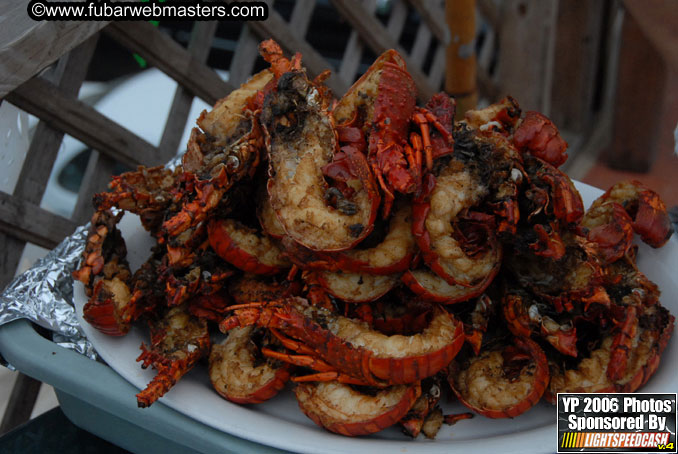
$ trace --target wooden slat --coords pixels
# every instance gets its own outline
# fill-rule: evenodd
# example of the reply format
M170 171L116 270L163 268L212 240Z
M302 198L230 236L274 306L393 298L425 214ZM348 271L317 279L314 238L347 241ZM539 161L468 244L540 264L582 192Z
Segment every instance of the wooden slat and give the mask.
M362 57L363 49L363 44L358 33L355 29L352 29L350 33L349 39L345 48L341 64L340 63L339 74L344 80L353 81L356 77ZM365 0L364 5L365 9L369 14L373 14L376 9L376 0Z
M56 128L60 129L93 148L112 157L129 166L134 167L140 164L149 165L156 165L161 163L157 150L154 146L101 114L93 108L78 100L68 98L53 84L37 76L26 82L11 93L7 95L6 99L18 107L44 120Z
M421 67L423 64L433 36L429 28L424 24L420 24L416 34L411 54L411 60L417 67Z
M484 98L491 103L498 102L501 98L505 96L505 93L502 93L497 85L487 72L484 69L478 68L477 81L478 84L479 96Z
M482 68L486 69L490 67L495 51L495 43L497 35L496 31L493 29L488 29L486 32L483 43L478 52L476 60L478 69Z
M419 13L423 20L437 40L444 46L448 44L450 40L450 33L444 19L444 9L438 6L435 1L427 0L408 0Z
M432 87L436 90L442 89L445 77L446 63L446 48L441 44L439 44L435 52L433 60L429 74L429 80Z
M34 204L23 201L4 192L0 192L0 231L24 241L33 243L49 249L53 248L74 231L77 225L69 220L45 210Z
M150 63L155 66L194 94L212 105L235 88L230 82L222 80L215 71L211 69L194 57L185 49L171 38L147 22L114 22L104 31L127 48L138 53Z
M39 205L42 198L64 134L41 120L36 128L28 151L25 158L13 193L15 197L34 204ZM53 72L45 75L61 88L67 96L75 97L81 84L85 77L89 62L96 46L98 35L94 35L60 59ZM14 277L26 243L19 239L0 233L0 241L4 243L0 253L1 258L0 277L0 287L4 287Z
M114 171L116 161L110 157L93 150L89 158L88 163L83 176L83 180L79 189L75 207L71 216L71 220L77 225L81 225L87 222L91 219L94 208L92 202L93 195L107 190L107 186Z
M27 16L26 10L29 0L3 0L1 8L0 26L0 98L17 87L54 62L63 55L106 26L109 22L103 21L44 21L38 22L34 21Z
M355 30L352 30L347 43L338 72L341 77L346 80L354 80L359 69L360 63L362 58L363 46L358 34Z
M410 63L410 59L389 34L385 27L373 15L368 13L360 3L352 2L348 0L332 0L332 2L341 14L359 33L361 37L370 49L377 54L380 54L387 50L392 48L397 50L402 55L406 62L410 73L417 86L420 100L427 101L435 92L435 91L422 71L414 65Z
M480 14L488 25L493 29L495 33L499 33L502 23L499 9L493 0L477 0L477 7Z
M510 57L498 59L496 79L502 92L513 96L524 110L536 110L548 115L551 76L549 72L552 61L551 57L554 40L550 40L554 30L557 0L506 0L501 3L502 26L498 38L501 45L501 55Z
M389 33L396 43L398 42L406 21L407 19L407 7L404 0L395 0L392 5L392 9L386 28Z
M479 92L479 96L484 97L490 102L498 101L502 94L496 83L493 79L489 71L490 66L494 57L495 49L495 43L497 35L496 30L489 28L486 32L482 46L478 52L476 60L477 81ZM476 4L480 5L481 1Z
M477 79L475 45L476 30L475 21L475 0L450 0L446 5L446 19L451 35L450 43L446 48L446 71L445 90L457 99L457 108L456 115L458 119L462 118L466 111L476 107L477 99Z
M544 24L543 41L544 48L543 63L543 82L541 88L541 112L547 116L551 115L552 93L554 76L555 54L554 50L556 41L557 31L557 16L559 0L554 0L554 2L549 8L549 5L542 5L545 10L541 23Z
M450 32L444 19L445 15L444 8L440 8L440 3L433 0L408 0L419 13L422 19L416 35L411 57L413 61L418 67L422 66L433 35L437 39L438 43L429 72L428 79L434 90L438 90L443 84L446 68L446 47L450 41Z
M219 21L206 21L204 22L195 22L193 27L191 36L187 48L188 52L197 60L202 63L206 62L210 52L212 42L219 24Z
M570 153L570 157L561 168L567 175L574 179L583 180L599 159L601 155L609 146L613 139L613 121L616 114L616 101L619 63L622 44L622 32L625 15L625 11L621 4L611 1L606 7L603 13L607 18L607 25L602 41L604 46L601 50L602 70L602 93L598 94L600 101L599 111L594 118L594 124L589 134L581 135L580 145L576 149L576 153ZM574 149L573 145L570 141L570 150Z
M248 25L244 24L239 37L236 49L233 56L229 70L229 79L233 84L237 86L245 82L253 72L255 63L258 56L258 41Z
M666 87L669 82L669 74L666 63L635 18L627 13L623 22L614 108L612 144L601 156L608 166L617 169L636 172L649 172L658 151L658 141L661 122L661 115L664 109ZM640 87L652 87L647 90Z
M20 261L22 252L25 246L25 241L1 232L0 233L0 288L3 288L10 283L16 274L18 265Z
M554 50L554 62L552 94L552 111L551 118L559 129L577 133L583 133L593 126L593 103L597 72L599 71L599 60L601 33L604 16L604 3L596 0L581 0L577 2L559 2L558 10L556 43Z
M678 26L678 6L674 0L653 0L649 2L646 0L623 0L623 3L627 10L634 18L648 39L656 50L661 54L663 58L674 70L678 69Z
M303 64L308 70L311 76L315 76L328 69L334 69L324 57L318 52L306 41L297 37L291 30L280 14L271 8L269 8L269 18L265 21L253 21L248 23L252 30L263 39L272 38L288 53L300 52L303 57ZM337 94L343 94L348 88L350 84L346 81L341 79L337 73L333 71L331 76L324 82Z
M41 386L41 382L31 377L19 372L14 383L0 426L0 436L15 428L29 420Z
M62 140L65 134L40 120L37 126L14 190L15 196L36 204L40 203ZM64 96L73 98L77 96L80 87L86 75L88 66L95 49L98 38L98 34L90 38L61 59L60 59L54 74L50 78L61 90Z
M193 95L182 85L178 85L176 89L159 146L160 160L167 161L173 157L177 152L187 121L193 99ZM195 22L190 40L188 46L188 52L199 61L203 63L207 60L213 39L218 23L217 21L208 21L206 22Z
M315 6L317 0L297 0L295 4L290 20L289 25L295 35L301 39L305 38Z

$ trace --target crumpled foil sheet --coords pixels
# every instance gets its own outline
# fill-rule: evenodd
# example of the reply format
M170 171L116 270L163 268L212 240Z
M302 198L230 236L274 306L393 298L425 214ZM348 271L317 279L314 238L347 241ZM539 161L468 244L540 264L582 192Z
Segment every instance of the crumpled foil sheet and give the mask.
M0 295L0 325L22 318L28 319L53 332L53 341L62 347L73 350L92 359L98 359L98 355L80 327L73 303L73 279L70 273L78 267L85 244L90 223L84 226L78 227L74 233L62 241L58 246L37 262L28 270L14 279ZM181 162L181 153L166 164L167 168L174 170ZM15 369L0 356L0 363L13 370Z
M57 344L85 355L93 359L97 357L94 349L81 330L73 307L73 279L70 273L78 267L86 241L89 225L79 227L71 236L64 239L58 246L37 262L28 270L14 279L0 295L0 325L22 318L30 320L54 333L53 340Z

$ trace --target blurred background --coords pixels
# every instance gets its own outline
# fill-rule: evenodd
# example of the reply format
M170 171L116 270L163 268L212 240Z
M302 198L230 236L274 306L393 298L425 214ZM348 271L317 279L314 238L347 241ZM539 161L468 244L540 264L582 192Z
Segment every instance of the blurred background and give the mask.
M198 114L211 103L200 99L199 87L188 94L152 59L130 46L130 37L137 37L136 45L153 53L157 31L215 70L220 80L234 87L267 65L256 54L256 44L267 37L275 37L288 52L300 50L311 73L333 69L332 87L338 95L368 68L382 48L395 47L404 53L422 94L445 90L457 98L460 111L473 106L484 106L511 94L525 110L540 110L554 121L569 144L569 160L562 168L572 177L603 189L628 177L642 181L660 193L669 207L678 206L678 162L674 132L678 135L678 11L673 0L456 0L442 1L368 0L360 2L316 0L277 0L271 3L268 22L221 22L210 25L175 21L134 24L135 31L124 31L123 24L111 25L89 40L91 60L81 69L84 79L76 98L159 150L155 164L163 163L182 151ZM95 172L119 173L131 169L134 159L111 160L109 151L99 150L65 133L48 168L43 194L32 202L40 208L79 225L86 222L91 212L91 192L103 189L108 179ZM31 190L26 181L26 157L40 123L20 86L0 104L0 192L27 197ZM2 254L0 287L47 252L46 248L14 239L6 229L0 235ZM0 369L0 411L4 410L16 374ZM52 394L44 386L33 416L57 404ZM42 78L58 82L60 67L56 62L42 71ZM181 103L182 115L175 115L177 102ZM202 48L194 44L200 40L208 45ZM180 70L190 80L190 70Z

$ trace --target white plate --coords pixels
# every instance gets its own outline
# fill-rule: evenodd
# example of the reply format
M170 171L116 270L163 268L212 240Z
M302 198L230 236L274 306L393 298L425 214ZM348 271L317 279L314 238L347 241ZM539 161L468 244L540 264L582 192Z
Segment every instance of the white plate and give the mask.
M224 400L211 388L205 367L198 367L185 376L160 402L205 424L233 435L269 446L306 453L346 453L397 452L410 453L491 452L553 452L557 449L556 408L542 402L518 418L494 420L478 416L451 426L444 426L435 440L426 440L422 435L416 441L405 437L396 427L368 437L350 438L330 433L318 427L301 413L291 391L285 390L269 402L251 406L240 406ZM147 335L141 329L133 329L126 337L118 338L103 335L81 320L82 327L101 357L117 372L128 381L140 389L144 389L155 373L150 370L142 370L136 361L142 341L148 342ZM678 313L678 285L673 277L678 269L678 241L675 234L667 245L657 251L641 244L638 261L640 269L658 284L663 293L662 302L674 315ZM659 369L642 391L647 392L675 392L678 388L677 336L672 337ZM127 243L129 254L128 258L133 269L139 266L149 254L152 242L134 215L126 214L120 226ZM601 193L599 189L580 183L576 183L587 206ZM79 318L86 299L82 285L78 284L73 292ZM442 402L444 414L468 411L457 403ZM136 396L130 395L130 401L136 401Z

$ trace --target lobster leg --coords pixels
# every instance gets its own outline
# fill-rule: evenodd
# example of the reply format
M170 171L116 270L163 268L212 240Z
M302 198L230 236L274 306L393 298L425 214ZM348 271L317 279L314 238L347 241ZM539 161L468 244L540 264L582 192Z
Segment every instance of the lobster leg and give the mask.
M621 379L626 370L629 356L633 347L633 341L636 336L638 325L638 315L636 307L630 305L625 311L625 319L619 325L619 329L612 342L609 365L607 371L607 375L611 382Z
M342 373L325 361L316 356L308 355L296 355L274 351L265 347L261 349L262 355L290 364L303 367L307 367L317 371L316 373L293 377L292 381L297 383L306 382L321 382L338 381L339 383L359 385L370 385L363 380L358 379Z
M452 134L449 132L435 115L429 111L423 108L417 108L417 110L413 115L412 120L419 126L421 133L421 137L426 155L426 162L428 171L432 170L433 164L433 150L430 133L430 125L434 127L443 137L443 138L448 144L452 144L454 141Z
M142 353L136 360L142 362L142 369L151 366L157 369L158 373L145 389L137 394L138 407L148 407L164 394L204 356L208 355L211 345L206 320L200 320L189 315L183 306L171 308L163 318L150 323L151 335L151 347L142 344Z
M384 193L384 197L383 201L384 205L383 211L384 215L384 218L387 218L395 198L394 194L386 183L384 179L383 174L380 168L376 165L372 165L373 172L377 178L378 182Z
M419 126L421 133L421 137L426 157L426 166L429 171L432 170L433 165L433 161L432 148L430 137L430 131L428 121L425 116L421 113L414 113L413 118L414 122Z
M470 412L466 412L466 413L444 415L444 423L448 425L453 425L462 420L474 418L474 414Z
M363 381L336 371L326 371L307 375L294 377L292 381L296 383L315 382L325 382L336 381L343 384L349 384L363 386L369 386L370 384Z
M416 133L412 132L410 135L410 141L411 147L413 151L416 164L415 169L416 167L419 176L422 172L422 150L424 150L424 147L422 139L420 135Z
M419 180L419 176L421 171L421 149L414 148L406 144L404 147L406 159L407 159L410 169L413 169L417 176L416 180Z
M263 346L261 350L264 355L287 363L299 366L306 367L322 372L336 372L336 368L319 358L309 355L298 355L279 352Z
M423 116L426 122L427 122L434 126L439 133L441 134L448 143L452 143L454 139L452 134L448 131L438 118L432 113L426 109L422 108L418 108L418 114ZM417 121L417 119L414 120Z
M221 321L218 328L224 333L236 327L256 325L270 328L277 326L290 318L286 314L264 307L265 303L256 302L242 304L229 306L229 310L239 310L236 314L230 316Z
M295 355L293 354L278 352L267 348L262 348L262 352L265 356L279 360L294 365L311 368L319 373L297 376L291 380L295 382L326 381L331 381L335 380L345 384L368 385L364 380L357 379L348 375L339 372L335 367L318 357L316 352L307 346L283 335L277 329L270 329L271 333L288 349L300 354Z

